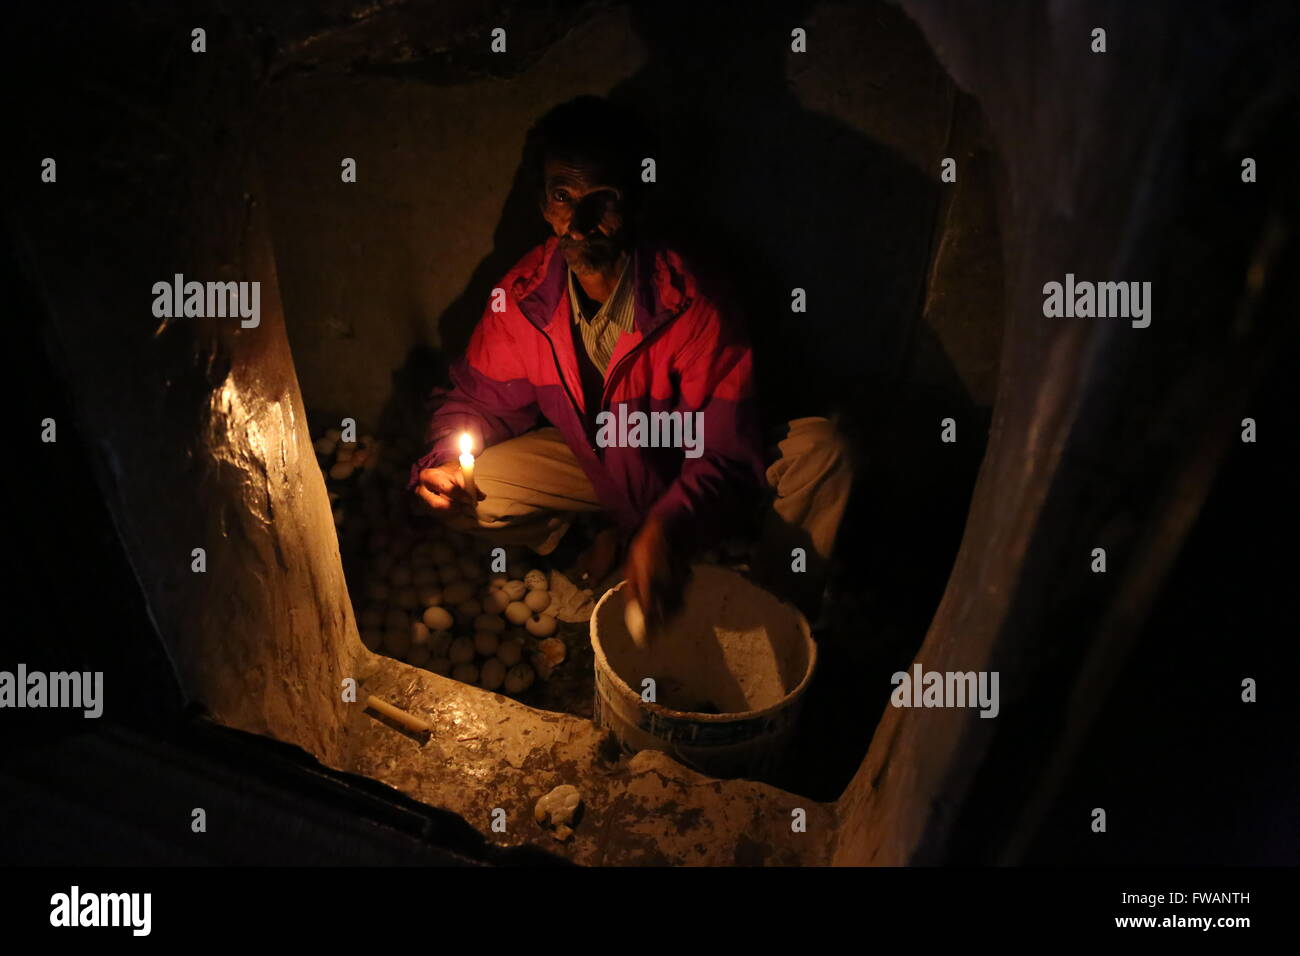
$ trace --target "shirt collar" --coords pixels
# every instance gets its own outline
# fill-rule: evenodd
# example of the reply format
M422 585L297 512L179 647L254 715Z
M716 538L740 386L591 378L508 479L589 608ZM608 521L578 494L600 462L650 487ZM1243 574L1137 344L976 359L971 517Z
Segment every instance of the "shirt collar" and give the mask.
M572 268L568 269L568 289L574 318L593 323L597 318L606 317L616 326L627 332L633 331L633 310L625 307L628 298L632 293L633 254L630 249L614 289L595 314L588 318L584 316L579 306L577 291L577 280Z

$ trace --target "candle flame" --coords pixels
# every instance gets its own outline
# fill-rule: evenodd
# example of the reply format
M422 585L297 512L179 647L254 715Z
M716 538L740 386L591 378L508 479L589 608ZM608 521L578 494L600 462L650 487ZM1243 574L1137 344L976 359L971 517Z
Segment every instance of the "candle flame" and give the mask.
M472 439L469 433L465 432L459 437L459 450L462 455L470 455L472 447Z

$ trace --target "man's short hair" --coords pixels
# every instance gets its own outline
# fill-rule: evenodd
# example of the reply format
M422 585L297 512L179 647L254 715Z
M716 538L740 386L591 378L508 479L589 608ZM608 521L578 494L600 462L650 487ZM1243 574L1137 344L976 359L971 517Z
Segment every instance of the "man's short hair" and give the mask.
M553 107L529 130L525 149L528 171L539 193L544 186L544 163L549 157L568 158L580 157L599 163L612 175L623 190L629 205L637 205L642 196L641 165L643 160L652 155L649 131L631 108L597 96L583 95Z

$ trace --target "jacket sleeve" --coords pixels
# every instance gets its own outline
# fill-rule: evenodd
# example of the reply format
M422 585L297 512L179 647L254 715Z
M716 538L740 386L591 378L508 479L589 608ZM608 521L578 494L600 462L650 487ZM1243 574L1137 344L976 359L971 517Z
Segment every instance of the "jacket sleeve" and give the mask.
M754 391L753 358L749 342L741 323L707 299L698 304L693 329L673 360L679 380L680 408L700 412L702 455L686 458L679 476L649 512L662 520L671 543L689 552L706 546L740 526L743 516L754 513L767 483L762 437Z
M465 355L452 365L450 375L453 386L432 416L425 433L426 452L411 468L407 490L417 487L419 471L454 460L459 456L458 437L464 432L470 432L476 456L485 448L523 433L535 425L539 415L534 386L528 377L523 357L511 327L510 313L496 313L489 307L475 329Z

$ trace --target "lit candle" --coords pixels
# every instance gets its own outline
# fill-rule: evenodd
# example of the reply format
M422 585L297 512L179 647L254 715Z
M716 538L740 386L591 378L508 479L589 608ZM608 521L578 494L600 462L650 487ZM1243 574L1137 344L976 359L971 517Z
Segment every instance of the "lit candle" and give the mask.
M476 507L477 499L477 494L473 476L474 472L474 458L471 453L472 439L469 433L462 433L459 440L460 455L459 462L464 480L464 487L469 494L471 503Z

